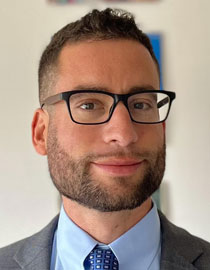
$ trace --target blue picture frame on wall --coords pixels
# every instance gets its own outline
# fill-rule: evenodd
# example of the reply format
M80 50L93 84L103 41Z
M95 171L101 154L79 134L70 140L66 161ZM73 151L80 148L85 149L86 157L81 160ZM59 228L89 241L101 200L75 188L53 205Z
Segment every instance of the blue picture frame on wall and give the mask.
M148 34L149 37L152 45L153 47L154 52L159 64L160 68L160 89L163 89L162 76L162 39L161 34Z

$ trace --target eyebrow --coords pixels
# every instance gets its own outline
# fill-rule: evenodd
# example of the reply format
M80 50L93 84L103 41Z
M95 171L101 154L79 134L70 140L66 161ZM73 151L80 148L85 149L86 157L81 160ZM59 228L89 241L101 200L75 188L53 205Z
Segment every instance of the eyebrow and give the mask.
M113 90L106 87L99 86L90 84L90 85L88 84L86 85L79 85L73 88L72 90L97 90L107 92L112 92ZM130 87L132 88L128 89L128 93L133 93L146 90L160 90L155 88L151 85L147 84L145 85Z
M134 93L139 91L150 90L160 90L155 88L151 85L144 85L142 86L135 86L129 89L129 93Z

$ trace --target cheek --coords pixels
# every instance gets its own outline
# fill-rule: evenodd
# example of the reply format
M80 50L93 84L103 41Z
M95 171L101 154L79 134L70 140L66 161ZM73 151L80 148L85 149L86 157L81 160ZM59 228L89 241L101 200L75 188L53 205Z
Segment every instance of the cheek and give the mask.
M97 142L100 137L100 136L98 131L99 130L92 126L79 125L70 121L69 120L70 123L63 125L60 124L58 130L57 134L59 142L62 147L65 151L73 156L81 157L86 154L93 151L94 150L94 146L97 145Z
M156 124L158 125L154 125L153 129L155 130L153 131L155 135L154 134L154 139L156 142L158 144L162 146L165 140L165 130L163 124Z
M157 124L153 125L146 125L142 132L141 131L141 135L139 138L140 144L142 140L144 143L145 148L147 146L154 149L158 148L164 144L165 137L165 133L164 128L162 124Z

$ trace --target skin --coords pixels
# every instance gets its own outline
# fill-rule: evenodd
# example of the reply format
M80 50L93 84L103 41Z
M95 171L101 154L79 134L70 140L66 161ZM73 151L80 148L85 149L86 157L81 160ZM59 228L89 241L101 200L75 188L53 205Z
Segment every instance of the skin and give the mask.
M123 40L108 40L106 41L85 41L65 46L60 53L58 64L58 78L52 95L57 93L85 87L94 87L106 89L108 91L121 94L129 93L133 87L142 87L152 89L159 89L159 77L154 61L145 47L135 41ZM37 152L42 155L47 155L47 144L49 125L49 121L54 126L57 132L57 138L61 147L74 158L78 159L89 152L101 155L116 151L124 150L124 152L134 149L140 151L156 151L164 145L164 124L146 125L131 122L128 112L122 103L118 104L109 122L101 125L91 126L79 125L71 121L65 104L64 102L60 102L53 106L53 117L46 110L36 109L32 124L32 136L33 144ZM147 199L141 206L131 210L127 210L111 212L101 212L81 205L63 196L62 197L65 211L70 218L80 227L97 240L106 244L110 243L128 230L143 218L149 211L152 205L151 198ZM98 181L105 186L112 192L125 193L126 189L125 185L117 186L112 177L113 172L107 171L92 164L91 172ZM126 171L129 181L137 181L138 176L142 174L144 170L144 163L140 166L131 172ZM119 175L119 170L115 169L113 175Z

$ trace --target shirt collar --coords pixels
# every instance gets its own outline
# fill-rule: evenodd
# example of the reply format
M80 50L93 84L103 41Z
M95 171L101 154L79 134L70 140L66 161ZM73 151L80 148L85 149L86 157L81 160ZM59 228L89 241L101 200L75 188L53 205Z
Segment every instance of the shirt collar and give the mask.
M160 248L160 222L156 206L154 203L153 207L147 215L133 227L109 245L115 254L119 262L122 267L119 269L128 269L132 270L139 269L148 269L154 259ZM83 263L86 257L90 252L90 251L99 243L74 223L67 215L62 205L57 231L57 255L64 268L62 269L73 269L78 269L83 269ZM136 258L131 261L130 258Z
M139 222L128 231L109 245L112 249L116 256L119 262L119 264L123 266L123 269L148 269L157 254L160 247L160 236L161 238L160 229L160 222L158 214L156 205L153 203L153 207L147 215ZM131 261L129 258L136 258L132 260L132 268L130 267Z
M70 261L75 265L81 266L77 269L83 269L83 263L86 257L97 244L98 242L95 240L89 235L79 227L69 218L65 212L65 211L62 205L58 224L57 233L57 250L58 256L63 265L69 265ZM70 267L69 267L70 270L72 268ZM68 259L71 258L70 260Z

